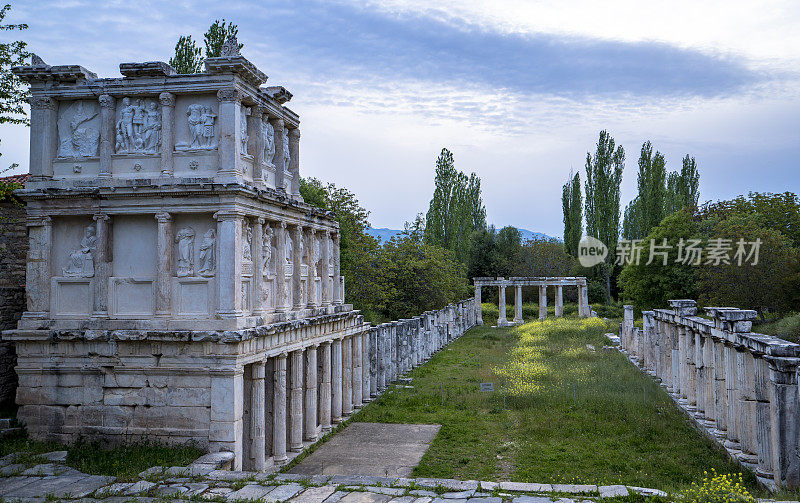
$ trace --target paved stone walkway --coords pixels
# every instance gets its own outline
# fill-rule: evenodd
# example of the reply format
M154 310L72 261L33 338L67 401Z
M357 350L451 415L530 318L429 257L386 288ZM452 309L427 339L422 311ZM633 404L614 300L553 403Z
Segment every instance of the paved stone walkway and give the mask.
M410 476L414 467L418 465L440 428L441 425L365 423L351 423L288 472L307 475L326 474L361 475L405 477Z
M304 503L552 503L575 503L576 499L587 501L608 497L627 495L632 492L648 495L667 495L657 490L620 486L528 484L513 482L488 482L359 475L308 475L288 473L281 474L228 471L233 456L229 453L206 454L187 467L153 467L141 473L138 481L118 482L112 477L86 475L64 465L66 450L35 456L24 453L11 454L0 459L0 498L4 501L25 501L40 502L56 500L120 502L145 502L171 500L252 501Z

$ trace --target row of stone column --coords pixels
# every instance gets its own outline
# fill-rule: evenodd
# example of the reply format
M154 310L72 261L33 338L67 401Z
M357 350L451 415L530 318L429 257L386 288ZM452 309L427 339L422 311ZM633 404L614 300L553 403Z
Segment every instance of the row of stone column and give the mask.
M349 416L365 403L375 398L400 376L421 364L442 347L460 336L475 324L473 298L436 311L427 312L420 316L371 327L364 331L281 354L245 365L244 372L241 414L242 420L248 422L239 427L234 449L242 454L237 465L240 469L264 470L271 465L287 463L293 452L298 452ZM214 408L224 408L224 404L216 404ZM236 432L236 419L231 419Z
M751 332L755 311L730 308L705 308L712 320L696 317L696 303L692 300L670 300L671 310L643 311L643 329L634 327L632 306L625 306L625 316L620 336L622 346L634 362L661 381L662 385L684 409L712 434L728 451L730 455L753 470L759 477L771 480L780 487L800 488L800 468L797 463L800 422L797 412L800 402L796 370L800 364L800 346L774 337Z
M497 326L507 326L511 324L524 324L522 308L523 300L522 289L524 285L511 282L502 282L498 285L499 297L499 312ZM578 284L578 311L579 317L591 317L591 309L588 302L588 289L587 285ZM514 321L510 324L506 317L506 289L510 286L515 286ZM539 293L539 320L544 320L547 316L547 284L538 285ZM552 285L555 289L555 317L563 317L563 285L557 284ZM481 285L477 284L475 289L477 324L483 325L481 306Z

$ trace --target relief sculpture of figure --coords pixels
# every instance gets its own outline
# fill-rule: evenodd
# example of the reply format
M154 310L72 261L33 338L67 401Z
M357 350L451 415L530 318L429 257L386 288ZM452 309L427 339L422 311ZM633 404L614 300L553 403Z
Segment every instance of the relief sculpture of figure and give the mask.
M98 116L98 112L92 109L79 100L66 109L64 118L58 121L60 142L58 156L63 157L91 157L97 155L99 143L99 129L93 119Z
M243 107L241 109L241 153L247 154L247 146L249 139L247 124L247 115L249 115L249 108Z
M155 102L151 102L146 113L144 135L144 151L151 153L157 153L161 138L161 114L156 103Z
M203 148L213 148L214 137L215 137L214 123L216 116L213 112L210 106L203 107L202 120L202 128Z
M287 274L291 275L293 272L293 256L294 244L293 240L289 235L289 233L286 233L285 242L285 263L290 267L287 267Z
M182 142L176 145L176 149L209 149L214 148L215 130L214 124L216 117L211 107L195 103L188 106L186 113L190 139L188 143Z
M117 122L116 143L116 152L128 152L132 150L134 133L133 126L133 122L136 111L134 107L131 105L129 96L122 99L122 106L120 114L122 118Z
M263 276L269 276L270 272L272 269L272 255L273 249L272 245L273 235L273 231L271 227L267 226L264 229L262 245L262 272Z
M195 231L190 227L185 227L178 232L175 241L177 244L178 257L177 262L177 277L194 276L194 245Z
M262 122L262 130L264 137L264 159L267 164L273 164L273 160L276 150L274 134L274 128L270 122L265 118Z
M253 230L251 224L247 223L244 227L243 232L243 239L242 246L243 260L247 261L252 262L252 252Z
M80 247L71 252L67 266L62 269L64 277L78 277L89 278L94 276L93 252L96 248L97 240L95 226L91 224L84 229L84 236L80 243Z
M200 255L199 258L199 275L205 277L212 277L215 273L215 232L213 229L209 229L204 235L199 248Z
M129 97L125 97L122 101L119 118L116 124L115 134L116 138L115 152L120 153L157 153L160 142L161 130L161 114L156 102L148 100L147 105L142 98L138 98L133 105Z
M288 129L284 127L283 134L283 146L284 168L285 170L289 170L290 163L289 140L289 136Z

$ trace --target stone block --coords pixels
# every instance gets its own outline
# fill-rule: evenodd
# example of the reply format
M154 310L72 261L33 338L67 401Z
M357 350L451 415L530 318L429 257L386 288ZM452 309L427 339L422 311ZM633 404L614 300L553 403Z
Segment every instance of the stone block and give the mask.
M260 500L275 488L272 486L264 486L256 484L249 484L236 491L229 493L225 496L228 501L247 500Z
M599 486L600 498L616 497L623 497L628 496L629 492L625 485L611 485L609 486Z

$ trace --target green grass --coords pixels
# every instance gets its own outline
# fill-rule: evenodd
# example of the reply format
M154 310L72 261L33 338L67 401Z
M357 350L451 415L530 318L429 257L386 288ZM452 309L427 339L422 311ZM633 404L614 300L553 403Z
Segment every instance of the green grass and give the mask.
M716 469L718 473L735 473L741 471L720 448L694 430L689 421L655 382L635 368L618 352L601 350L607 342L603 334L616 329L619 321L583 321L573 318L535 322L509 329L476 327L411 373L413 389L399 388L382 396L356 416L357 421L442 424L440 432L412 475L466 479L609 484L619 483L679 492L702 478L704 470ZM507 366L512 381L534 380L517 396L513 396L513 382L508 382L509 392L503 405L502 380L493 369ZM745 485L761 494L753 475L744 472ZM495 393L480 393L478 383L495 382ZM485 323L491 320L491 313L484 312ZM588 350L586 344L592 344L597 351Z
M16 452L30 453L21 458L19 462L32 465L42 461L35 455L58 450L68 451L66 464L86 474L116 476L120 481L136 480L139 473L153 466L185 466L206 453L192 444L174 445L166 445L154 443L136 443L110 448L98 443L79 442L71 446L66 446L51 442L39 442L21 436L7 438L0 442L0 456Z

